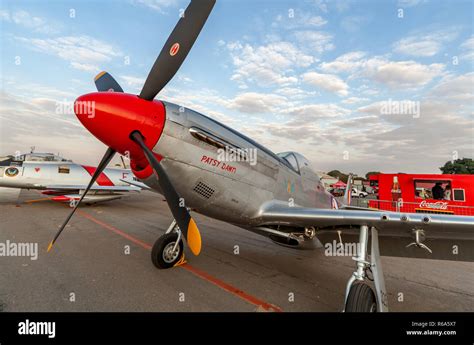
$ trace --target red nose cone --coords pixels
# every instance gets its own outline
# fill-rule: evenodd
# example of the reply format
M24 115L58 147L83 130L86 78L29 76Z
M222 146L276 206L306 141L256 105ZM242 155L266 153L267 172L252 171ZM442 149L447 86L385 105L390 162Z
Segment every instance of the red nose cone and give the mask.
M124 93L112 92L98 92L88 94L81 96L76 100L74 109L77 117L81 122L92 134L106 145L125 155L129 154L131 158L137 162L146 162L144 155L139 146L130 139L130 134L134 131L139 131L144 136L146 145L151 149L155 146L161 135L165 121L165 109L163 104L158 101L147 101L142 99L137 96Z

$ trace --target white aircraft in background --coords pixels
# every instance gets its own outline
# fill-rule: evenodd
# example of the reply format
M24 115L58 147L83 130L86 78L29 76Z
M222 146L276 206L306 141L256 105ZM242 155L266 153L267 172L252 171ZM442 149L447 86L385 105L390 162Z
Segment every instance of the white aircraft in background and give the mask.
M18 189L18 195L22 189L32 189L41 190L42 194L51 196L50 200L73 203L81 198L81 192L85 190L97 167L77 164L52 153L30 153L13 156L0 157L0 187L14 188ZM138 191L146 187L133 176L130 169L118 168L105 168L101 174L83 200L88 204L99 202L108 201L121 198L123 192Z

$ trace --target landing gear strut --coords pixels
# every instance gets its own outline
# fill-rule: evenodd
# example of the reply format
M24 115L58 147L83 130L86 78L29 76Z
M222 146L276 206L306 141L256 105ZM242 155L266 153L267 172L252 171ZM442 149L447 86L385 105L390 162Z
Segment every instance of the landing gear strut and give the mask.
M378 232L376 228L371 227L371 250L370 261L368 261L368 226L361 226L359 236L358 257L353 258L357 263L357 268L347 283L345 305L345 312L378 312L388 311L388 306L384 280L380 257L378 239ZM367 283L368 277L366 271L372 272L376 293Z
M151 254L151 258L153 263L157 268L161 269L165 269L170 268L184 261L184 255L183 246L182 235L181 231L177 225L174 219L172 223L164 235L160 236L157 240L153 246Z

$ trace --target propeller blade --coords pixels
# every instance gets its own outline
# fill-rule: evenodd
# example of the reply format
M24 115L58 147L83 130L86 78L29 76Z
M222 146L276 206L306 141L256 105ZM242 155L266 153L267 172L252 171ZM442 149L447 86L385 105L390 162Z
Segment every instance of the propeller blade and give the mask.
M120 157L122 164L123 169L127 169L127 166L124 160L123 156L120 156Z
M102 71L94 78L95 83L98 90L99 91L105 91L124 92L120 85L118 83L108 72Z
M93 175L86 189L81 196L80 200L76 204L75 206L61 226L53 239L50 243L47 250L49 252L60 235L75 212L81 202L96 180L108 164L113 157L116 151L109 147Z
M140 133L136 131L131 134L131 139L137 143L142 149L147 159L154 170L158 177L159 184L167 201L169 207L179 227L180 228L187 243L194 255L199 255L201 248L201 236L196 224L189 213L186 207L180 205L180 197L171 182L166 172L161 165L161 164L156 158L151 150L146 146Z
M180 19L166 42L148 75L139 97L148 100L152 100L157 95L176 73L191 49L207 19L215 3L215 0L192 0L185 11L184 16Z

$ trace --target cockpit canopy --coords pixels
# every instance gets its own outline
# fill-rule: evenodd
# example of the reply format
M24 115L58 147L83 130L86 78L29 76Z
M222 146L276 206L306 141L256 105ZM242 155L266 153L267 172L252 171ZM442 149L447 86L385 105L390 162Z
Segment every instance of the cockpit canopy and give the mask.
M28 154L23 154L19 156L15 157L16 160L28 162L28 161L41 162L71 162L71 160L66 159L58 155L56 155L52 153L26 153Z
M307 169L312 170L312 168L310 162L302 155L296 152L292 152L290 151L288 152L284 152L276 154L283 160L283 162L286 164L292 169L299 174L302 169Z

